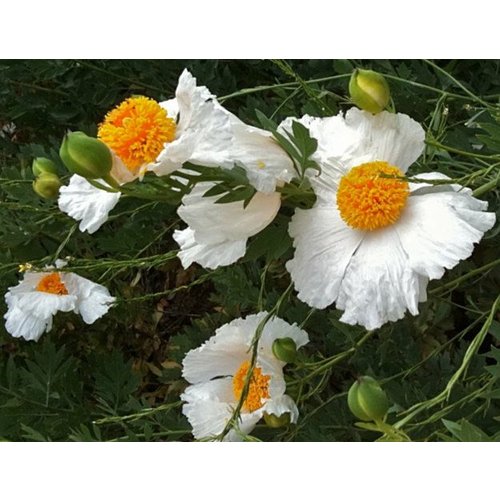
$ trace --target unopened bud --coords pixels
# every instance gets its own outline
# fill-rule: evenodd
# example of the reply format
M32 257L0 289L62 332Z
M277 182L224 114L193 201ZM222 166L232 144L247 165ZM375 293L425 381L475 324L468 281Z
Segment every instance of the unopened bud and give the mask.
M45 199L53 199L57 198L61 184L59 177L55 174L48 172L42 172L33 183L33 190L41 197Z
M385 78L380 73L370 70L355 69L352 75L349 84L349 91L351 99L359 108L375 114L384 110L390 102L390 91L389 86Z
M57 174L57 168L54 162L47 158L43 157L38 157L33 160L32 167L32 171L35 177L37 177L43 173Z
M278 428L286 426L290 424L291 420L290 413L286 412L279 416L274 414L265 412L264 415L264 420L267 426L273 428Z
M274 355L277 359L286 363L291 363L295 361L297 353L297 347L293 339L288 337L280 338L274 340L272 346L272 351Z
M361 420L366 421L380 420L384 418L389 408L389 402L387 396L376 380L368 376L362 376L352 385L348 393L348 405L352 413Z
M82 132L74 132L66 134L60 149L60 156L67 169L72 172L88 179L101 179L107 177L111 170L112 166L112 156L110 150L102 141L88 136Z

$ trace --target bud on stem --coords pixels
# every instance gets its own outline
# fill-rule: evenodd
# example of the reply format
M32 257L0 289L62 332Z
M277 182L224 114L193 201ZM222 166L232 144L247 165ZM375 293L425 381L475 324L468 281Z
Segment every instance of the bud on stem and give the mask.
M384 418L389 408L389 402L387 396L376 380L368 376L362 376L352 385L348 393L348 405L352 413L361 420L366 421L379 421Z
M63 140L60 150L60 157L68 170L85 178L90 179L102 179L108 177L112 167L112 156L110 150L102 141L88 136L82 132L72 132L67 134Z
M374 71L368 70L356 69L352 75L349 84L349 91L351 99L359 108L374 114L381 112L387 107L390 101L390 91L389 86L385 78L380 74Z

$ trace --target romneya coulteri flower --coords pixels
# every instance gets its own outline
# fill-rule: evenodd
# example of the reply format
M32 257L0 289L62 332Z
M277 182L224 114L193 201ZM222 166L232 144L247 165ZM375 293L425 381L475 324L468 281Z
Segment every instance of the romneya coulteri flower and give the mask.
M258 326L268 313L262 312L242 319L236 319L217 329L215 334L200 347L188 352L183 362L183 376L191 384L180 397L185 403L182 409L193 429L193 434L197 439L215 438L222 433L240 399L251 360L251 344ZM278 417L289 413L291 423L297 422L298 410L292 398L285 394L286 386L283 374L283 368L286 363L277 359L273 354L272 347L275 340L282 338L291 338L299 349L308 342L308 335L295 324L291 325L279 318L274 317L265 324L258 346L258 352L247 396L244 402L240 417L238 429L231 429L224 439L231 441L240 440L252 431L259 420L266 414Z
M188 224L188 229L174 231L174 238L181 248L178 255L185 269L195 262L204 267L214 269L220 266L232 264L245 254L247 239L260 232L273 221L281 206L281 197L275 188L290 181L294 175L294 169L292 161L282 148L276 143L269 132L246 124L224 109L230 120L232 133L231 147L228 151L228 162L221 166L230 168L236 165L244 168L250 183L257 191L246 208L243 201L227 203L215 203L222 195L204 197L205 193L215 185L211 182L202 182L196 185L190 193L184 196L178 213L182 220Z
M340 321L353 325L359 324L370 330L403 317L407 309L414 315L418 315L418 303L426 300L426 288L429 280L442 278L444 272L470 256L474 246L494 224L496 215L485 211L488 204L473 197L471 190L457 185L433 185L429 183L409 182L401 178L424 150L424 129L407 115L385 112L375 115L352 107L346 114L325 118L304 117L300 120L319 142L314 158L322 168L321 174L310 179L318 200L310 210L297 209L289 227L295 249L294 258L286 264L300 299L313 307L324 308L335 302L337 308L344 311ZM449 178L435 171L415 176L423 180L441 180Z
M64 272L58 269L49 269L43 272L26 271L23 279L18 285L9 288L5 296L8 310L4 317L6 321L5 328L13 337L22 337L28 340L38 340L45 331L50 331L52 327L53 317L58 311L68 312L73 311L79 314L85 323L92 324L106 313L115 300L105 287L71 272Z
M122 185L143 176L149 170L159 175L167 175L178 169L187 161L197 165L216 166L225 164L231 136L229 118L214 101L214 96L204 87L196 86L196 79L185 69L180 77L174 98L160 103L142 96L128 98L106 115L98 130L98 138L110 148L114 159L110 177L118 184ZM110 192L97 188L80 175L73 175L68 186L60 189L59 208L76 220L81 221L79 227L81 231L95 232L107 219L109 213L119 201L120 192ZM112 187L105 182L99 181L107 187Z

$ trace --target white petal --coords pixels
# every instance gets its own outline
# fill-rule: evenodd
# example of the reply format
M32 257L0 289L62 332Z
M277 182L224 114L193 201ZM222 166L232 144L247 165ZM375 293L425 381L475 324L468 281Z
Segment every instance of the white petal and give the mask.
M198 165L217 166L227 163L227 152L230 146L232 136L228 117L220 107L206 87L196 87L196 79L185 69L180 77L176 92L176 103L179 119L177 125L175 141L167 143L154 164L147 167L158 175L167 175L180 168L187 161ZM169 107L173 109L174 105L170 102Z
M197 383L207 381L215 377L224 376L233 376L244 361L249 360L251 356L250 349L251 342L259 324L266 317L266 313L263 312L248 316L244 319L238 318L218 328L213 336L201 346L188 352L183 362L183 378L192 383Z
M193 434L196 439L214 438L222 432L233 413L237 403L232 387L232 378L224 378L196 384L189 386L181 396L181 400L186 402L182 410L193 428ZM249 434L262 416L263 408L251 413L242 412L238 425L238 431L232 430L225 436L224 441L241 441L241 434Z
M250 182L258 191L270 193L275 191L277 185L290 181L296 174L291 160L287 153L279 146L273 138L271 133L261 129L246 124L234 115L226 111L230 119L233 136L232 144L228 154L231 165L235 163L244 167Z
M221 403L209 400L205 401L204 400L183 404L182 411L187 418L192 428L193 436L197 439L214 438L220 434L224 429L227 422L231 417L233 411L231 406L226 403ZM185 397L181 396L182 400Z
M370 330L376 329L389 321L395 321L403 317L407 309L414 315L418 314L418 302L422 295L420 288L422 282L417 273L410 268L407 257L394 227L390 226L373 232L367 232L347 268L341 285L337 302L337 308L345 311L341 319L344 323L353 324L359 324Z
M307 210L297 209L289 227L289 232L294 241L295 252L294 257L286 265L298 294L298 298L313 307L324 308L336 300L347 265L363 237L363 233L349 228L341 219L333 199L328 207L319 205Z
M375 115L352 107L346 114L323 118L303 117L300 121L309 128L312 137L318 139L318 149L312 158L319 163L323 173L312 180L312 184L316 194L322 197L328 197L330 192L335 191L340 179L349 169L371 161L385 161L400 168L404 173L420 155L424 148L425 133L422 127L415 121L406 115L383 112Z
M418 190L415 195L410 196L402 216L394 226L398 233L404 249L408 256L410 266L417 272L431 279L441 278L446 269L451 269L461 260L468 258L473 252L474 244L480 241L485 231L489 230L495 224L495 213L483 212L487 207L487 203L476 199L470 195L470 191L444 191L439 188L429 188L424 195L422 190Z
M210 244L196 243L194 231L189 227L182 231L174 230L173 237L180 247L180 251L177 255L181 261L184 268L187 269L194 261L205 268L215 269L221 266L229 265L235 262L245 254L246 250L246 239L234 241L225 241L220 243Z
M85 323L92 324L99 318L106 314L109 309L116 299L110 295L106 287L93 282L74 273L64 273L63 280L69 292L77 297L75 312L79 312Z
M269 401L265 404L263 409L266 413L275 415L279 417L283 414L290 413L290 419L291 423L296 423L298 419L299 412L295 403L291 397L287 395L283 395L283 396L275 398Z
M186 388L185 392L181 396L182 400L188 403L193 403L199 401L211 401L232 404L237 403L233 390L233 384L232 377L227 377L225 378L219 378L205 382L196 383Z
M46 331L50 331L52 324L52 315L47 318L38 316L20 309L16 306L11 306L3 317L6 319L5 328L10 335L17 338L22 337L28 340L38 341L42 334Z
M202 182L196 185L191 192L183 197L183 204L178 210L179 215L190 227L194 231L196 243L218 243L229 241L245 240L259 232L272 222L279 210L281 202L279 193L256 193L248 205L244 207L243 201L230 203L214 203L221 196L203 197L203 195L214 183Z
M121 195L120 193L111 193L97 188L93 186L85 179L77 175L73 175L68 186L61 186L58 202L60 210L64 212L77 221L81 221L79 227L82 232L87 231L91 234L98 230L107 220L109 212L115 207Z
M281 338L291 338L295 343L298 349L309 342L309 338L307 332L299 328L297 324L290 325L289 323L278 317L273 317L266 323L259 342L259 357L264 356L275 359L272 350L272 346L275 340ZM286 363L280 362L282 366ZM262 315L258 318L263 319Z

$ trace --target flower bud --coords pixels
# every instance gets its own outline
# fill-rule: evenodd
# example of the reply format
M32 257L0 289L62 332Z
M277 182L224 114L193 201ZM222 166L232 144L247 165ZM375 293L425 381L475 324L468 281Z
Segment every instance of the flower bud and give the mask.
M54 162L47 158L42 157L38 157L33 160L32 167L32 172L36 178L44 172L53 174L57 174L57 168Z
M279 416L265 412L263 416L264 416L264 420L267 426L271 428L278 428L286 426L290 424L291 420L290 413L286 412Z
M274 355L277 359L286 363L291 363L295 361L297 353L297 348L294 340L288 337L280 338L274 340L272 346L272 351Z
M101 179L107 177L111 170L112 166L112 156L110 150L102 141L88 136L82 132L73 132L67 134L63 140L60 150L60 156L67 169L72 172L88 179Z
M53 199L57 198L61 184L59 177L55 174L48 172L43 172L43 170L33 183L33 190L41 197L45 199Z
M351 99L359 108L375 114L384 110L390 102L390 91L389 86L385 78L380 74L374 71L369 70L355 69L352 75L349 84L349 91Z
M389 408L389 402L385 393L376 380L368 376L362 376L352 385L348 393L348 405L352 413L358 418L364 421L380 420L384 418Z

